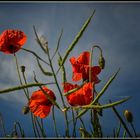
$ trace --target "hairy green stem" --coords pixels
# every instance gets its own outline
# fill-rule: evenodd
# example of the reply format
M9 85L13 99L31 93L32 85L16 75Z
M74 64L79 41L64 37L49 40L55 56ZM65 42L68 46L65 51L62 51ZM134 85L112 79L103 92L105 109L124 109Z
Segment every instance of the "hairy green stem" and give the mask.
M48 48L47 53L48 51L47 55L48 53L48 57L50 65L53 75L54 79L56 84L61 98L63 105L64 109L66 107L63 97L61 90L59 86L57 78L54 70L50 56L48 47L47 50ZM69 136L69 125L67 113L65 110L64 113L66 124L66 136L70 137Z
M15 53L14 55L14 59L15 57L17 71L20 82L21 85L23 85L20 74L18 62L16 55ZM25 89L23 89L26 97L27 97L28 100L28 97Z

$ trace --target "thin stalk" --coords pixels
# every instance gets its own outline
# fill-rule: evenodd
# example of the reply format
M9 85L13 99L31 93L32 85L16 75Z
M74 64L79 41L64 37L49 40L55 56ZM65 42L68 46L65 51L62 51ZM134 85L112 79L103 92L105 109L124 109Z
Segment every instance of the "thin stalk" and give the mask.
M35 135L36 137L35 125L34 124L35 122L33 120L33 116L31 112L31 116L33 129ZM27 82L26 77L24 72L22 72L22 73L24 80L24 81L27 86ZM29 99L29 92L28 88L26 88L27 92L27 97L29 102L30 97Z
M86 128L84 122L80 116L79 119L81 123L83 128L86 130ZM78 114L78 110L76 113ZM77 118L76 117L76 119L77 119Z
M54 126L54 130L55 130L56 137L58 137L58 134L56 125L56 121L54 111L54 105L52 108L52 114Z
M90 113L90 119L93 131L94 131L94 127L93 116L93 110L91 108Z
M55 82L59 91L59 92L63 105L64 109L66 107L63 97L61 90L59 86L57 78L52 64L51 58L50 57L49 50L47 47L48 51L47 49L48 54L47 52L48 56L48 57L50 65L53 75ZM66 136L69 136L69 125L67 113L65 110L64 113L66 124Z
M62 93L60 88L58 82L54 69L52 63L50 56L49 51L47 51L48 53L47 52L48 56L48 57L50 65L54 78L56 84L59 91L62 102L64 107L65 107L65 104Z
M21 85L23 85L21 78L19 69L18 62L16 55L15 53L14 56L16 64L17 71L19 79ZM28 97L25 89L23 89L26 97L27 97L28 100Z
M34 52L30 50L24 48L20 48L23 50L32 54L37 58L49 66L48 62L47 62L41 58Z
M22 72L25 84L27 85L27 82L26 77L24 72ZM27 94L27 98L29 101L29 92L28 88L26 88Z
M116 109L114 108L116 107L112 107L113 110L117 117L120 121L122 125L130 137L132 137L132 136L124 121L123 120ZM111 104L111 101L110 102Z
M57 52L60 46L60 43L63 32L63 29L62 29L58 39L57 46L53 55L51 59L52 61Z
M31 115L32 125L35 137L37 137L37 133L36 133L34 121L32 112Z
M73 108L72 107L72 112L73 124L73 129L72 136L75 137L76 137L76 127L77 119L75 119L74 112Z
M43 128L42 127L37 117L35 117L36 120L40 130L43 137L46 137L46 135Z
M29 93L26 92L26 90L24 89L24 87L27 88L28 86L27 85L23 85L22 80L21 80L20 71L19 71L18 61L16 56L16 54L14 54L14 57L16 62L16 68L17 68L18 75L20 82L21 86L19 86L11 89L11 90L19 90L19 89L23 89L27 99L29 100ZM34 125L35 121L34 122L33 115L31 115L31 118L32 118L32 126L33 126L33 130L36 137L36 132L35 132L35 125ZM7 92L9 92L10 90L9 88ZM30 86L33 86L33 85L30 85ZM25 79L24 80L26 81ZM25 78L25 77L24 78Z
M124 130L123 137L124 138L126 138L126 130Z
M0 115L0 120L2 127L2 131L3 129L4 136L6 136L6 132L4 122L1 112Z
M39 132L36 121L36 117L34 115L33 117L33 121L38 135L40 138L40 133Z
M130 123L131 126L134 132L135 136L136 138L137 136L133 123Z
M14 128L16 131L17 133L17 125L18 125L21 136L22 137L24 137L24 131L23 131L19 122L15 122L14 127Z
M116 132L116 136L118 139L120 132L121 126L121 122L119 122L119 126Z

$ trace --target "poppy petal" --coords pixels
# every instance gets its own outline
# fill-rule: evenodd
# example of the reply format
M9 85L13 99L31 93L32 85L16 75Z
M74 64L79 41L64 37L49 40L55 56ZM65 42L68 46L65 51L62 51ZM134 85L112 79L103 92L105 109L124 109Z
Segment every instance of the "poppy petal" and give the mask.
M49 115L51 106L52 106L52 103L51 102L43 92L42 90L40 90L33 92L33 93L28 103L28 105L32 113L36 116L41 117L39 118L44 118ZM52 91L46 87L44 85L43 88L42 86L43 90L45 90L50 97L55 100L56 98L53 92L54 91Z
M90 53L86 51L82 53L81 53L77 59L77 62L81 64L88 65L89 65L90 57Z
M69 59L72 65L75 64L76 60L75 57L72 57Z
M0 39L0 51L1 51L7 54L12 54L16 52L21 49L21 48L25 43L27 39L27 38L23 31L10 29L8 30L6 30L1 34Z
M101 68L99 66L96 66L92 67L92 73L96 75L97 75L101 72Z
M76 82L82 79L82 73L73 73L72 80Z
M63 85L64 91L64 93L69 91L70 90L74 89L75 88L79 86L75 84L74 86L73 84L66 82L68 83L64 83Z
M40 107L39 105L35 112L33 112L35 116L37 116L41 118L44 118L48 116L50 112L51 106L40 105Z

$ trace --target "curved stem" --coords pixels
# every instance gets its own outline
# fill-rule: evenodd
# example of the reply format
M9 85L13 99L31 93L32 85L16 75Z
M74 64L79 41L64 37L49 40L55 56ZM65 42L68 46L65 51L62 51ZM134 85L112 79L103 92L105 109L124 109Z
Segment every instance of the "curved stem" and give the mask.
M102 55L102 50L100 46L96 45L95 44L92 48L92 49L97 48L100 50L100 54Z

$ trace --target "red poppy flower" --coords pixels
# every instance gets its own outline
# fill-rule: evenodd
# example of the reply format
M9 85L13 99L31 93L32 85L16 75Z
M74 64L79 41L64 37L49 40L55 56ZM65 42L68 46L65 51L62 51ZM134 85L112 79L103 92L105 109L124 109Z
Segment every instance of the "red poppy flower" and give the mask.
M33 93L30 99L28 104L31 111L34 115L40 117L40 118L44 118L49 115L52 104L51 102L46 96L43 92L42 90L40 90L33 92ZM44 87L46 86L42 87L44 91L46 91L49 96L53 99L55 100L56 98L53 92L54 91L52 91L46 87Z
M71 106L74 106L81 105L79 106L86 105L90 104L93 99L93 84L91 83L86 83L84 86L75 92L74 92L67 96L67 100ZM64 83L64 91L65 93L75 88L78 88L79 86L77 84L73 85L70 83Z
M12 54L16 52L21 49L22 45L23 46L27 39L27 38L23 31L10 29L9 30L5 30L0 36L0 51L3 52L7 54Z
M77 59L75 57L71 57L70 60L70 61L72 65L73 75L72 77L73 81L78 81L82 79L85 80L89 80L89 71L90 67L89 65L90 57L90 53L85 51L86 52L81 53ZM95 84L100 82L100 81L97 76L101 71L101 68L98 66L94 66L92 67L91 68L91 82L94 82Z

